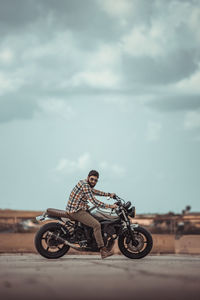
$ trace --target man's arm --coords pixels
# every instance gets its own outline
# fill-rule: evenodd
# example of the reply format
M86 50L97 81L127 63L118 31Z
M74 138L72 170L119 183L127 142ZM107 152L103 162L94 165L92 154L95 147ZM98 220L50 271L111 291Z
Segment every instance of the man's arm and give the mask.
M93 188L92 191L94 195L103 196L107 196L107 197L111 195L112 194L101 191L97 190Z
M107 193L94 189L92 189L92 191L94 195L105 196L112 198L114 198L115 200L116 194L114 193Z
M114 206L106 204L96 199L93 195L93 191L90 187L89 184L84 184L83 187L83 192L89 201L95 205L96 206L103 208L111 208ZM103 193L106 194L108 193Z

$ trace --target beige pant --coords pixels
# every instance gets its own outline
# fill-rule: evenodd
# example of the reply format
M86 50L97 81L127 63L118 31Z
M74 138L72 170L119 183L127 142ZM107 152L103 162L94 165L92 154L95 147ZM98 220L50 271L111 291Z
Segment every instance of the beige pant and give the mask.
M104 247L104 243L101 232L101 226L99 222L92 216L86 211L81 209L76 212L72 213L69 213L69 214L73 219L78 221L88 226L93 228L94 234L98 247L98 248L103 247Z

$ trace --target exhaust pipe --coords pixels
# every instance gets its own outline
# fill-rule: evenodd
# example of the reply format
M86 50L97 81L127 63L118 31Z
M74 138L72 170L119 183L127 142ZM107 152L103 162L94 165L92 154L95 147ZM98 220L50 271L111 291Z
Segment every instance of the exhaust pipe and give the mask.
M82 251L87 249L88 248L83 248L75 246L73 246L75 245L67 241L61 237L60 237L55 234L51 232L49 232L49 235L54 238L56 239L54 240L56 240L63 243L64 244L69 246L75 249L75 250Z

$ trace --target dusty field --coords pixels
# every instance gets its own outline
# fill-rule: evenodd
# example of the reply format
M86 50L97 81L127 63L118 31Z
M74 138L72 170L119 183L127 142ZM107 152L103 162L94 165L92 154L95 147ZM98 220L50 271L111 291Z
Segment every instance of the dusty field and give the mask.
M3 217L10 218L33 218L37 216L42 214L44 212L40 211L28 211L30 210L26 211L20 210L4 209L0 209L0 218L5 218Z
M183 236L178 240L175 240L174 235L166 235L154 234L153 237L154 245L151 253L168 253L191 254L200 254L200 236L196 235L192 236L193 235ZM34 239L35 233L11 233L5 234L0 234L0 253L29 253L36 253L34 245ZM116 255L120 253L117 244L114 249ZM77 251L70 249L70 253L74 253L77 254Z
M184 300L189 299L195 300L199 299L200 289L200 256L169 255L155 256L149 256L140 260L131 260L122 256L115 256L102 260L96 255L91 256L87 255L82 256L74 255L65 256L57 260L47 260L38 255L34 254L14 255L16 254L2 254L0 257L0 283L1 299L9 300L56 299L75 299L86 300L95 299L99 300L126 299L149 300L153 299L172 300L179 299Z
M0 234L0 252L3 253L14 253L25 252L36 253L36 250L34 246L34 239L35 233L9 233L7 234ZM154 235L153 237L154 241L154 245L153 248L152 253L174 253L174 236L166 235ZM114 248L115 254L120 254L120 252L116 243L115 247ZM69 253L76 253L77 255L77 251L71 248Z

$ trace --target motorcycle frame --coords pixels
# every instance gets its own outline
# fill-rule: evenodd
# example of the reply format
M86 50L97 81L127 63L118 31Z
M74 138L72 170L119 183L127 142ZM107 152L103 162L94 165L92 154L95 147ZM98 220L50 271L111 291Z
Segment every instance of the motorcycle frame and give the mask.
M125 201L117 196L118 199L118 203L120 203L119 208L119 213L116 214L120 217L121 224L116 224L115 227L119 227L119 231L117 235L117 237L125 231L129 233L132 241L133 245L137 246L137 242L135 241L134 234L134 229L138 227L140 225L136 224L131 224L130 220L127 215L123 206L121 200ZM45 211L42 215L36 217L36 220L42 222L50 220L55 220L60 224L63 226L69 225L74 227L78 226L82 227L81 222L77 221L74 222L76 223L72 223L70 219L62 217L49 217ZM71 243L61 238L59 238L64 243L77 250L82 251L82 249L75 246ZM102 225L111 224L110 220L103 220L101 223ZM88 211L90 212L96 208L95 206ZM84 227L84 231L87 230L87 227ZM55 234L54 236L57 240L58 238ZM65 231L63 227L61 227L63 231ZM92 250L88 248L89 252L90 251ZM87 239L87 235L85 231L86 237ZM87 251L87 248L83 248Z

